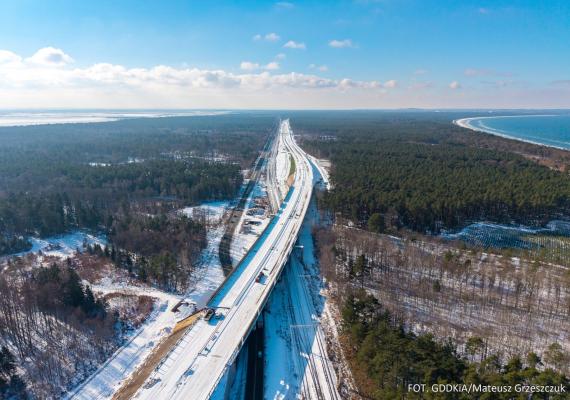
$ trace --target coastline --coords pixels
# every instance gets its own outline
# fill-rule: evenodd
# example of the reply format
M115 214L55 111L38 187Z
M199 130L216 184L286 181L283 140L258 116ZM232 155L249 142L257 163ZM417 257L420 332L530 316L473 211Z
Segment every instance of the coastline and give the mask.
M518 141L535 145L567 151L570 151L570 148L563 147L530 140L505 133L490 128L486 129L474 126L469 123L473 120L477 120L499 118L535 117L552 117L557 115L551 114L539 114L535 115L518 115L496 116L492 116L472 117L457 119L452 121L453 124L463 128L469 129L473 131L489 134L504 138Z
M13 111L4 111L0 110L0 128L7 128L46 125L73 124L86 124L112 122L123 120L145 118L151 119L156 118L184 117L205 116L213 116L227 114L231 111L221 110L214 110L210 111L204 110L177 111L147 110L111 111L76 111L72 110L50 111L35 111L31 112Z

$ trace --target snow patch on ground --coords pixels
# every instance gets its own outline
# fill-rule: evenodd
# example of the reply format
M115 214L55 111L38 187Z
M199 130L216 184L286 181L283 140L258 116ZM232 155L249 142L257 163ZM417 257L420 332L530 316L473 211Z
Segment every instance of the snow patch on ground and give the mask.
M191 218L199 216L204 215L209 223L213 223L220 222L228 208L229 202L227 201L217 201L215 202L208 202L198 206L187 207L181 210L181 213Z
M136 286L124 283L116 283L111 280L103 279L100 284L92 285L93 291L105 294L115 292L120 292L125 294L146 295L159 299L153 312L147 320L111 358L100 367L98 371L67 397L71 399L109 399L144 361L155 347L166 335L170 333L176 322L192 311L193 307L182 306L176 314L170 311L182 298L156 289ZM202 253L191 278L190 288L185 297L188 303L195 303L198 308L203 307L208 299L225 279L218 254L219 246L224 229L221 220L228 207L229 202L214 202L182 210L185 214L193 216L195 213L206 212L209 223L215 224L207 232L207 246Z
M230 254L233 266L237 265L270 222L268 211L268 205L263 209L257 205L260 202L266 201L267 197L266 187L258 182L257 182L253 188L246 202L245 208L235 229L233 238L230 247Z
M225 227L221 222L223 216L229 207L229 202L219 202L215 203L209 203L204 206L212 218L217 218L218 223L210 227L207 232L207 246L202 252L200 259L196 266L195 270L190 278L191 282L190 287L186 295L186 300L190 303L194 303L198 309L204 307L212 293L221 285L225 278L219 257L219 248Z
M283 141L280 135L279 139L278 152L276 158L276 177L278 185L279 190L281 194L281 199L285 198L288 190L287 181L291 167L291 163L290 154L287 150Z
M85 249L85 245L91 245L98 244L102 246L106 246L107 242L105 235L96 235L83 231L76 231L63 235L54 236L43 239L33 237L29 239L32 244L32 248L30 250L12 255L20 257L30 253L38 253L41 251L43 255L64 258L73 256L78 250L82 251Z
M328 191L333 187L330 181L330 177L329 173L331 166L330 161L323 159L317 159L315 156L308 156L314 167L319 173L315 173L315 176L320 176L322 183Z
M157 299L153 312L138 330L134 331L125 344L88 379L73 391L68 394L67 399L109 399L128 377L141 365L157 343L170 332L176 323L175 314L168 311L179 301L179 297L156 289L142 287L126 284L100 284L91 286L95 293L105 294L118 292L131 295L146 295Z

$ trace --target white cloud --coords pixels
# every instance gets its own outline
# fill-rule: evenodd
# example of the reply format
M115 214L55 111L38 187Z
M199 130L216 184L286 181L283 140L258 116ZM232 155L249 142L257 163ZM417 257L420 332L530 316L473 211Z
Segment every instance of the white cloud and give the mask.
M517 85L522 83L508 80L483 80L479 82L484 85L488 85L497 88L502 88L511 85Z
M278 62L269 62L269 63L265 65L264 69L267 70L277 70L281 67L280 66Z
M257 63L255 63L247 61L244 61L240 63L240 69L245 70L254 70L259 69L260 65Z
M265 40L275 42L273 41L278 41L280 38L280 36L275 33L272 32L265 35Z
M305 43L300 42L296 42L292 40L290 40L284 44L283 47L287 48L296 49L306 49L306 47Z
M309 69L314 69L319 71L324 72L328 71L328 66L324 65L319 65L321 66L314 64L310 64L309 67Z
M251 38L255 41L259 41L264 40L270 42L275 42L280 40L280 36L273 32L271 32L264 35L258 34L255 35Z
M461 87L460 83L457 81L453 81L449 84L449 88L453 90L460 89Z
M329 46L333 48L350 48L354 47L354 45L350 39L338 40L334 39L336 40L333 40L329 41Z
M514 75L510 72L504 72L496 71L491 69L479 68L468 68L464 70L464 75L469 77L486 76L487 76L510 77Z
M250 71L261 70L259 69L268 70L277 70L281 67L279 63L274 61L269 63L265 65L262 65L258 63L248 61L244 61L240 63L240 68L241 70Z
M418 69L414 71L414 75L423 75L427 74L428 71L424 69Z
M389 88L396 88L397 86L397 81L395 80L389 80L384 83L384 87Z
M276 55L275 58L275 59L279 60L282 60L286 58L286 55L284 53L280 53Z
M10 51L4 50L0 50L0 64L17 64L21 62L22 58L18 55Z
M290 2L282 1L275 3L275 6L280 9L290 9L294 8L294 4Z
M74 60L60 49L55 48L51 47L40 48L34 55L25 60L28 62L40 65L47 66L63 66L74 62Z
M350 108L403 108L407 107L440 108L570 108L570 84L563 75L560 81L544 86L506 85L493 90L493 94L468 86L461 88L461 95L454 95L430 82L411 82L404 89L392 90L390 81L381 82L373 80L332 79L321 76L317 63L311 73L284 73L274 70L267 70L278 66L270 62L265 64L248 61L255 68L232 72L220 69L205 69L159 65L147 68L132 68L110 63L99 63L84 67L67 64L54 68L53 63L41 64L28 61L25 57L6 50L0 50L0 108L216 108L220 109L285 108L335 109ZM458 82L448 87L462 87ZM396 87L403 86L398 82Z
M39 92L43 90L57 89L63 86L80 90L85 89L111 88L159 91L174 88L188 90L184 88L218 89L239 88L246 91L280 87L312 89L370 89L379 88L383 85L376 81L360 81L349 79L333 79L293 72L285 74L272 74L267 71L276 71L279 67L279 63L274 61L264 65L250 61L243 61L239 67L246 72L240 75L222 70L207 70L195 68L176 68L164 65L160 65L150 68L127 68L121 65L106 63L98 63L85 68L73 68L66 66L55 69L48 65L21 63L15 68L7 65L4 60L16 61L21 60L20 56L5 50L0 50L0 56L3 61L0 65L0 91L11 88L32 89ZM59 59L47 58L52 63L61 63L66 57Z
M482 69L468 68L464 70L464 75L469 77L480 76L491 75L492 73L493 72L487 69Z

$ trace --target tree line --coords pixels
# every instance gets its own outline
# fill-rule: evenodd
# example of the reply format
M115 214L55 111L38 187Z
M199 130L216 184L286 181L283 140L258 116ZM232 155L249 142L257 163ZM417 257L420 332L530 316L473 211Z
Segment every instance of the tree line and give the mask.
M529 353L523 358L516 356L502 364L497 356L492 355L477 362L471 362L459 356L452 342L438 342L429 334L417 335L406 330L401 323L391 313L384 309L375 297L362 290L346 295L342 310L343 325L353 352L351 360L356 371L356 376L360 378L361 389L368 398L389 400L397 398L416 399L528 399L528 393L517 393L513 391L505 393L416 393L408 390L408 384L438 384L453 383L500 386L531 385L562 385L568 388L570 381L567 377L548 368L541 368L542 360L535 353ZM537 393L532 398L543 399L565 399L568 393ZM471 348L473 352L478 352L482 344L479 340L471 340ZM555 348L548 356L557 357Z
M102 247L97 244L88 247L87 251L91 254L96 254L112 261L115 266L127 270L131 276L143 282L148 283L168 291L181 291L186 289L193 267L206 244L206 222L182 216L174 215L142 216L138 214L127 214L114 219L109 234L111 245Z
M274 123L274 117L267 115L228 115L226 116L147 119L137 119L97 124L79 124L0 128L0 255L22 251L31 247L25 237L32 235L44 237L79 228L108 230L112 228L114 219L128 208L134 211L143 208L162 213L166 210L207 201L232 198L242 183L241 169L252 164Z
M0 390L10 391L19 390L18 398L25 398L25 392L37 398L57 397L68 385L72 376L80 376L92 370L93 366L105 359L115 347L118 327L116 314L110 311L105 301L95 297L89 286L84 284L70 264L60 263L28 271L21 271L17 274L0 274L0 338L5 348L9 344L11 350L1 356L9 363L5 370L0 372ZM15 370L10 365L15 363L15 354L19 359L28 361L17 366L26 370L26 381L14 376Z
M570 275L562 268L553 268L551 264L528 259L458 248L448 242L430 241L428 236L409 239L397 239L390 235L379 235L361 230L335 226L334 230L320 229L315 232L320 251L319 256L321 270L326 279L338 285L339 294L346 287L364 288L374 295L391 312L410 327L419 326L440 338L453 337L459 346L463 346L469 336L482 337L489 351L503 354L504 361L513 355L530 352L543 354L548 347L560 341L560 337L570 333ZM561 368L561 372L570 373L564 363L550 367ZM570 350L566 344L564 350L570 363Z
M467 141L463 130L452 125L450 118L444 122L441 116L434 117L423 113L381 113L357 115L350 117L321 119L302 115L293 122L303 134L303 144L308 151L318 156L330 159L333 165L331 177L334 188L323 197L326 207L361 226L379 232L389 229L407 228L423 232L438 232L443 228L457 228L475 220L490 220L498 222L520 222L537 225L568 212L570 208L570 177L566 174L550 169L511 152L483 148L481 144ZM474 136L483 134L469 133Z

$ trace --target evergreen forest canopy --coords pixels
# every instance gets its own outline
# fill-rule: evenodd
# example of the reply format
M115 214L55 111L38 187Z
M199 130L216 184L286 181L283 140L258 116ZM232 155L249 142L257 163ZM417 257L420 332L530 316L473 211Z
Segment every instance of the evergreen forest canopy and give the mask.
M570 383L567 377L549 368L541 368L544 362L534 353L529 353L522 358L516 355L503 364L497 355L483 356L484 346L480 338L474 337L467 343L467 352L479 360L471 362L459 356L454 345L451 341L440 343L432 335L426 334L417 335L406 330L403 325L380 304L377 299L361 290L347 295L342 306L343 326L353 353L351 359L355 377L366 398L384 400L400 398L413 399L527 399L529 393L515 393L514 386L519 385L556 386L561 385L567 387ZM512 390L501 393L438 393L430 392L431 385L448 383L502 387L512 386ZM550 363L567 362L560 358L560 350L552 345L545 355ZM531 398L544 399L567 399L567 393L535 393ZM422 383L428 386L427 393L417 393L408 390L408 385Z
M303 145L311 153L331 160L333 165L332 180L334 187L324 198L325 205L331 210L373 231L404 227L423 232L427 231L436 232L443 228L457 228L477 220L488 220L507 223L514 222L536 225L567 215L570 209L570 178L567 174L544 167L518 154L496 148L507 149L510 142L498 137L474 132L452 125L452 119L470 116L466 113L402 112L355 112L330 113L306 112L293 116L293 130L303 136ZM541 152L540 148L531 151Z
M276 123L275 116L262 113L234 113L225 115L138 119L88 124L69 124L0 128L0 254L18 252L30 246L25 237L29 235L45 236L62 233L75 228L112 229L118 219L133 221L138 219L127 217L133 211L155 214L163 212L165 206L171 208L195 204L208 200L228 199L235 195L242 182L241 169L250 167Z

